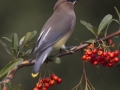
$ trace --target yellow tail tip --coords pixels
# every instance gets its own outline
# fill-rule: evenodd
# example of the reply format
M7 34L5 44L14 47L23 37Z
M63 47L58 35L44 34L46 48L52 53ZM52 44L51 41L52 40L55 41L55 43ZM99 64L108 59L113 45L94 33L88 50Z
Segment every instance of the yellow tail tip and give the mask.
M31 76L34 78L37 77L39 73L33 74L32 72Z

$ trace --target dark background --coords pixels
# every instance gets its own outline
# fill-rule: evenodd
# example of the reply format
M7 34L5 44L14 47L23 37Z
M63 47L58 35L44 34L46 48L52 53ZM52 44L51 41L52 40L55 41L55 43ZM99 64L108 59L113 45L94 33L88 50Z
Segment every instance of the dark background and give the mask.
M51 15L53 12L53 7L55 3L58 0L0 0L0 37L4 36L9 37L10 37L11 33L16 32L19 36L19 40L26 32L36 30L39 32L46 21ZM80 42L83 41L87 40L94 37L80 22L80 20L85 20L85 21L90 23L94 26L98 27L99 24L103 17L108 14L112 14L114 18L118 19L117 15L114 9L114 5L115 6L120 10L120 0L80 0L76 3L75 7L75 11L77 18L77 22L76 26L75 31L71 37L68 41L66 45L78 45L78 43L74 38L78 38ZM49 63L48 65L50 69L60 77L63 79L63 83L59 85L55 85L48 90L71 90L79 81L82 74L82 64L80 52L78 52L73 55L66 56L61 58L62 60L61 64L58 65L54 63ZM87 75L96 90L120 90L120 74L119 70L118 70L115 65L113 68L104 67L100 66L100 74L98 74L95 68L90 63L86 63L86 69ZM38 78L32 79L31 74L32 66L28 67L25 67L19 70L16 74L13 80L13 86L20 84L22 84L21 89L22 90L30 90L34 87L36 82L37 82ZM1 45L0 46L0 69L2 69L11 59L10 54L9 56ZM109 33L111 33L119 29L119 27L116 23L112 23L110 27L109 28ZM119 38L117 39L113 38L115 39L113 39L116 44L118 44ZM44 65L41 70L44 71Z

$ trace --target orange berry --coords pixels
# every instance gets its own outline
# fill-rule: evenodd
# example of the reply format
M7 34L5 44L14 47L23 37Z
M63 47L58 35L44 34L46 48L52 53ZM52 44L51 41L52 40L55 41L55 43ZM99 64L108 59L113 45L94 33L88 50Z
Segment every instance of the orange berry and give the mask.
M58 80L58 76L54 75L56 76L54 76L50 79L52 79L56 81Z
M86 60L86 55L83 55L82 58L82 60Z
M98 51L98 55L100 56L104 53L102 51Z
M36 87L32 90L38 90L38 88Z
M40 89L42 88L42 83L37 83L36 86L39 90Z
M53 86L55 83L54 79L53 81L52 79L49 83L50 86Z

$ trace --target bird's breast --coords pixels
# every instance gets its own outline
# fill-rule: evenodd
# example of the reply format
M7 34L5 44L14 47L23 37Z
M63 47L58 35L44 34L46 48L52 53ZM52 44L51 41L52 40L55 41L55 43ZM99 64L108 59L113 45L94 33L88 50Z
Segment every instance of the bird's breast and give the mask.
M64 44L65 46L66 41L68 40L71 35L73 31L74 30L71 30L61 38L56 42L54 43L53 48L56 49L60 49Z

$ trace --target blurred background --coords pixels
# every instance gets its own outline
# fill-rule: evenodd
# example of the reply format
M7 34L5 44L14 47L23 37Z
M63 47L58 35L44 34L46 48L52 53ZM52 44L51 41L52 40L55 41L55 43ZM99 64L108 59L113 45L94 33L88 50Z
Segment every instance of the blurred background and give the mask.
M51 15L53 12L53 7L57 0L0 0L0 38L4 36L9 37L14 32L18 34L19 38L19 39L29 31L38 30L38 34L46 21ZM84 20L84 21L88 22L94 26L98 27L99 24L103 17L108 14L112 14L114 19L118 19L118 17L114 9L114 6L116 6L120 12L120 0L80 0L76 3L75 8L75 12L77 17L77 21L75 31L71 37L66 44L66 45L70 46L71 45L79 45L79 42L74 39L75 38L79 39L80 42L90 39L94 37L91 32L86 29L80 22L80 20ZM81 77L82 73L82 63L81 56L80 52L78 52L73 55L69 55L61 58L62 62L58 65L54 63L49 63L48 66L54 73L63 79L63 82L59 85L55 85L48 90L71 90L79 81ZM120 90L120 73L119 69L115 66L111 68L105 67L100 66L100 71L99 75L94 67L94 66L89 63L85 63L87 75L89 79L95 88L97 90ZM13 80L13 86L20 84L22 84L21 89L22 90L32 90L37 82L38 78L33 79L31 76L32 66L28 66L30 67L25 67L20 69L16 74ZM4 49L0 44L0 69L2 69L11 59L11 57ZM119 29L119 25L113 22L109 28L109 33L115 32ZM117 47L118 42L120 41L120 38L114 38L113 40ZM46 70L45 69L43 65L42 67L42 71ZM30 58L34 58L36 57L32 57Z

